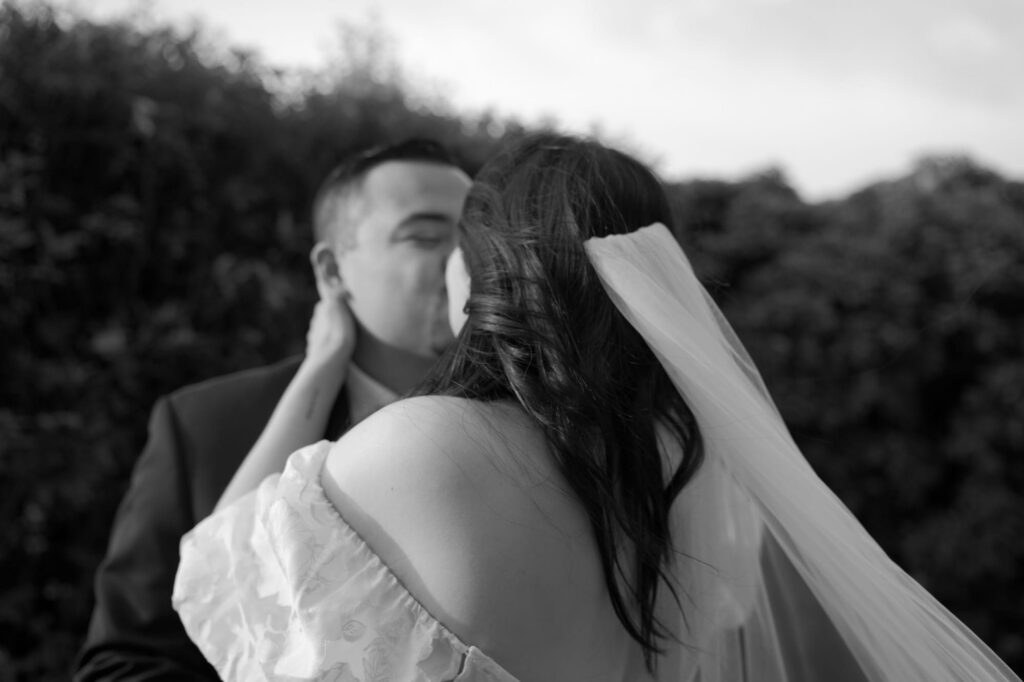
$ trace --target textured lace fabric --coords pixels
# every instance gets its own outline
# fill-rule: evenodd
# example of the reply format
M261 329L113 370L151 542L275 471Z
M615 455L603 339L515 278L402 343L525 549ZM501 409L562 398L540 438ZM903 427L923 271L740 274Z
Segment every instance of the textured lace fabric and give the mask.
M282 475L270 477L255 491L203 521L181 540L181 557L172 600L190 637L225 680L326 680L344 682L467 681L512 682L516 679L476 648L462 642L424 609L347 523L326 497L318 480L331 443L323 441L292 454Z

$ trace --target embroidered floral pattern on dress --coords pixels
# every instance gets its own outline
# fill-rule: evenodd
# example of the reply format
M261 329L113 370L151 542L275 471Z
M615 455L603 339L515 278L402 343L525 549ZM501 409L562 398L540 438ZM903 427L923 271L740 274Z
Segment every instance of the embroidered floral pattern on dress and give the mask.
M270 477L255 491L203 521L182 539L180 562L172 600L190 636L224 680L317 680L343 682L516 682L514 678L477 648L464 644L423 608L332 506L319 485L319 475L331 443L323 441L292 454L282 475Z

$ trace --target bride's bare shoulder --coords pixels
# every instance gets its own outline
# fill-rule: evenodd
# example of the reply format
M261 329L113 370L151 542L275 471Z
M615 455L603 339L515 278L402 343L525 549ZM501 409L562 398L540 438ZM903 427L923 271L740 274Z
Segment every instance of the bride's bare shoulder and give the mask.
M328 459L328 467L353 468L361 461L381 474L390 466L404 469L421 463L428 468L431 480L460 472L448 470L448 466L474 470L478 465L518 477L546 467L548 460L542 432L519 407L511 403L490 403L445 396L421 396L402 400L383 408L356 426L335 445Z
M459 635L487 651L507 652L509 643L516 643L516 650L534 651L557 635L535 625L539 622L558 622L555 611L576 608L581 594L600 593L603 584L597 562L590 559L593 549L586 517L553 469L541 431L515 405L485 403L442 397L421 397L395 402L361 423L333 446L322 475L323 488L341 514L429 611ZM521 641L523 631L531 633L529 642Z

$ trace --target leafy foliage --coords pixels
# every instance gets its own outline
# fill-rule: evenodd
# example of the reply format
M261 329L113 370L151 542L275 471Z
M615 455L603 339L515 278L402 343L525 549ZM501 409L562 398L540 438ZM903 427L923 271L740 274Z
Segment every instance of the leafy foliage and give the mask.
M163 26L89 23L40 4L7 3L0 8L0 348L4 364L0 395L0 568L10 587L0 594L0 678L63 679L84 632L91 606L91 580L157 396L195 380L274 360L300 349L314 296L307 260L310 200L318 181L341 156L358 147L414 134L434 136L458 151L470 172L525 126L490 114L462 116L414 92L371 35L344 32L340 62L320 73L286 74L267 68L253 55L216 48L197 30L186 34ZM775 170L735 182L703 181L668 185L681 239L766 375L780 408L813 465L892 556L1019 670L1024 664L1024 597L1021 593L1024 453L1024 188L964 159L931 157L908 176L824 205L806 205Z
M778 252L776 259L751 271L730 294L727 311L764 371L781 410L809 460L893 558L1014 665L1020 666L1024 649L1024 597L1018 589L1024 565L1024 548L1015 539L1024 527L1024 505L1019 494L1024 468L1020 455L1024 450L1024 317L1024 214L1018 201L1024 185L1005 181L964 159L935 158L923 160L908 178L867 188L849 199L815 208L808 220L816 226Z

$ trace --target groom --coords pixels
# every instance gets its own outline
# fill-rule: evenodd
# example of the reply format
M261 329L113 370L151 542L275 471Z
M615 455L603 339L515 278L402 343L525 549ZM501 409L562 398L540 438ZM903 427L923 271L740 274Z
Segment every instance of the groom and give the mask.
M86 640L78 658L75 680L167 680L218 679L186 634L170 602L181 536L211 512L227 483L261 432L301 359L292 358L271 366L249 370L189 386L158 400L151 415L148 442L136 465L128 491L118 510L106 555L94 578L96 603ZM335 439L348 427L415 386L452 339L443 299L445 261L454 244L454 229L471 182L442 147L428 140L412 140L366 152L339 165L322 184L313 207L316 244L310 257L318 283L329 277L343 277L356 332L355 347L345 384L335 399L325 438Z

